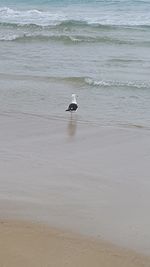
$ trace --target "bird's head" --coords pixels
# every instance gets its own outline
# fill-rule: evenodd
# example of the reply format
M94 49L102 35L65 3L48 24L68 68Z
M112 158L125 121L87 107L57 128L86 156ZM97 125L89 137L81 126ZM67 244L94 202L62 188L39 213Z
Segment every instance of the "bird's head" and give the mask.
M72 94L72 103L77 103L76 100L76 94Z

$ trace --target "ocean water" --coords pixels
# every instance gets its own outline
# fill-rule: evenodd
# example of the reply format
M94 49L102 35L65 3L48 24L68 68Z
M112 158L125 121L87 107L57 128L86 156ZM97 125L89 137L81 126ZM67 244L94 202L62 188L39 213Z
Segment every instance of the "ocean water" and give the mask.
M0 113L27 113L32 115L36 115L54 117L66 119L69 115L64 111L70 102L72 93L76 93L79 106L78 113L78 119L83 122L96 123L103 125L109 125L130 127L130 126L149 129L150 125L150 80L149 76L150 68L150 1L137 0L41 0L23 1L19 0L1 0L0 5Z
M150 0L30 0L0 0L0 121L1 125L0 138L1 142L0 157L0 168L1 172L0 181L0 203L1 213L23 218L27 217L47 221L52 225L63 226L95 235L119 244L150 254L149 209L150 198L149 181L150 144L149 140L150 118ZM76 114L71 117L65 110L70 102L72 93L76 94L79 107ZM105 125L116 127L97 127Z

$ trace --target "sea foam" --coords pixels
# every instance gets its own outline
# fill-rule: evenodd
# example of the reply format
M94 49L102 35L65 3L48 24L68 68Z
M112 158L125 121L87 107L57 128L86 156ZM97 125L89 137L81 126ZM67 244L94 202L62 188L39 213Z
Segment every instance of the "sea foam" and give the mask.
M56 25L61 23L65 21L76 21L86 23L90 25L131 25L129 26L136 25L150 25L150 13L142 10L137 12L134 10L129 10L123 9L119 10L117 9L113 10L109 9L104 10L104 8L99 8L95 9L93 8L92 12L88 8L83 9L83 7L74 10L73 8L63 9L59 10L58 8L46 11L35 9L20 10L16 9L12 9L8 7L0 7L0 23L17 23L22 25L27 24L32 24L44 26L52 25Z

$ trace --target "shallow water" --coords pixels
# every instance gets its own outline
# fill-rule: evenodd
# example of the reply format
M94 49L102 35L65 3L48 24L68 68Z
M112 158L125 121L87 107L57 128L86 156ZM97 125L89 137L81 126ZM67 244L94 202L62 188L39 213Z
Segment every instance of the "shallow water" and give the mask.
M150 61L149 45L150 35L150 1L81 1L29 1L6 1L0 2L0 108L1 124L0 139L1 143L0 158L1 173L0 180L1 214L46 221L53 225L58 225L109 240L150 254L149 231L150 220L149 213L149 136L150 122L150 81L149 77ZM65 110L70 102L72 93L76 93L79 107L74 119ZM98 127L106 125L110 127Z
M150 82L149 78L150 58L149 48L150 32L150 5L148 1L84 1L42 1L29 1L24 2L16 1L5 1L0 4L0 87L0 107L2 112L6 111L27 112L65 117L64 111L69 103L71 94L75 92L78 96L79 112L80 119L84 121L93 121L101 124L114 125L137 125L141 127L150 127L150 110L149 106L150 92Z
M150 194L149 168L150 154L150 140L148 131L142 131L138 128L123 129L115 127L101 127L87 123L79 122L77 114L62 120L58 117L43 116L6 112L0 116L0 167L1 171L0 180L0 205L1 217L30 220L47 223L51 226L62 228L94 237L110 241L119 245L139 251L150 255L150 234L149 230L150 220L149 210Z

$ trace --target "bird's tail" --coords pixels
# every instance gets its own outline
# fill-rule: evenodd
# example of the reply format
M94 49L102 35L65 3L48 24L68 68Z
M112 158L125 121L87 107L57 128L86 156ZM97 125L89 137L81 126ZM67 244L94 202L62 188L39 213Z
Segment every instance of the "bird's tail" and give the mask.
M69 107L68 109L64 110L66 111L70 111Z

